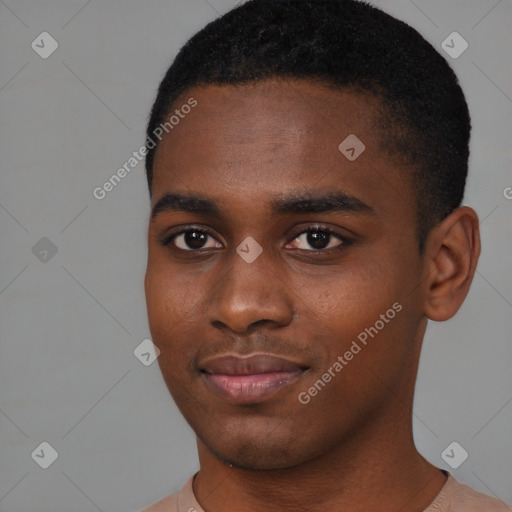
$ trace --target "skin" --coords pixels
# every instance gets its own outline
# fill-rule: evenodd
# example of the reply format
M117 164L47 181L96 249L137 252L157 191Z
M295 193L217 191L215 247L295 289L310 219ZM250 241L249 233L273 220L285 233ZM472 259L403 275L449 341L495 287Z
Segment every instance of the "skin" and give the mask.
M477 213L467 207L459 208L431 230L423 254L418 251L415 196L405 164L392 161L384 151L376 125L378 100L348 91L336 91L311 82L270 80L242 86L208 86L189 90L175 103L179 106L193 96L199 104L160 143L155 157L152 206L166 193L200 195L219 205L220 217L185 211L162 211L150 221L148 233L148 261L145 284L149 324L154 343L161 351L158 361L168 389L197 436L200 468L192 486L198 501L206 512L234 510L254 511L425 510L443 486L447 478L416 451L412 434L412 412L414 389L421 346L428 318L439 321L453 317L468 292L480 250ZM257 351L287 357L307 368L300 378L261 403L236 405L225 401L210 390L198 368L200 361L216 354L247 354ZM271 215L270 203L274 198L303 193L326 194L335 190L356 197L373 211L302 212ZM322 390L305 405L299 402L298 393L308 390L366 328L372 326L396 302L403 307ZM161 238L191 226L212 231L200 244L190 248L182 234L164 246ZM337 146L352 133L367 147L353 163L343 156ZM235 250L248 237L254 238L264 250L254 262L248 264ZM333 234L320 249L311 245L307 230L320 227L349 239L343 243Z

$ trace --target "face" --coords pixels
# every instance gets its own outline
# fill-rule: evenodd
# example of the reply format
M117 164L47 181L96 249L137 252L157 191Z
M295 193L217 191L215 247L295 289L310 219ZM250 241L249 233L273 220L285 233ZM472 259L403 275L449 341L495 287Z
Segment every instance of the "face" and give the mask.
M150 329L154 343L161 351L158 361L165 381L175 401L203 445L220 460L244 468L263 469L291 467L335 451L355 435L395 421L413 392L417 352L424 329L420 283L424 269L418 247L414 193L406 171L388 158L376 128L378 101L349 91L337 91L304 81L268 81L242 86L212 86L190 89L175 105L176 109L193 97L198 103L162 140L155 157L152 197L153 214L148 229L149 250L145 286ZM338 148L351 133L365 145L352 138Z

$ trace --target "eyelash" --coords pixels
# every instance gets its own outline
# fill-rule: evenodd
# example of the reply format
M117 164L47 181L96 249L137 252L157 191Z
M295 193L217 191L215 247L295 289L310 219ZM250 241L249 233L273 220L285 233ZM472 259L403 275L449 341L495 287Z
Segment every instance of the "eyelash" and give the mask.
M294 251L299 251L316 254L329 254L340 251L351 245L354 241L329 228L319 225L315 225L299 231L291 237L289 243L293 242L297 238L306 233L313 232L322 232L338 239L342 243L336 246L326 249L291 249ZM203 252L204 253L210 252L216 249L193 249L187 250L178 248L172 243L174 239L183 234L194 231L205 234L216 240L214 234L206 227L190 225L183 229L170 235L162 237L160 244L171 248L171 249L185 253L196 254Z

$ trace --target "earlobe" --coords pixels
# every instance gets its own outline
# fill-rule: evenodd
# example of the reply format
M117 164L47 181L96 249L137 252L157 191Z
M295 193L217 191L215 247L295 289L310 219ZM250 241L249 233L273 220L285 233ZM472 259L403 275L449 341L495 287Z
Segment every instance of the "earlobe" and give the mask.
M471 208L465 206L457 209L448 216L434 228L428 238L426 246L426 281L424 311L429 320L442 321L452 318L461 306L469 290L476 268L480 252L479 220L475 211Z

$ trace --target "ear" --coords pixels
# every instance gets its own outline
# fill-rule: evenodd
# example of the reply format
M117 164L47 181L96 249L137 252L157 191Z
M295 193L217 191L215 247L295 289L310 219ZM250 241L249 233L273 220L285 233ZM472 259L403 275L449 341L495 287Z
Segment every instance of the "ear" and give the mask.
M424 313L429 319L437 321L444 321L454 316L462 304L466 297L473 279L480 252L479 220L475 211L471 208L465 206L457 209L435 226L428 237L425 250L425 294Z

